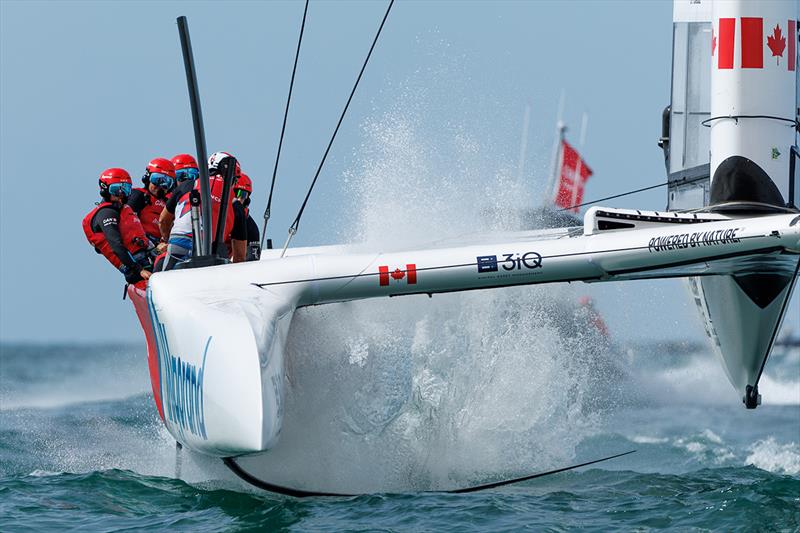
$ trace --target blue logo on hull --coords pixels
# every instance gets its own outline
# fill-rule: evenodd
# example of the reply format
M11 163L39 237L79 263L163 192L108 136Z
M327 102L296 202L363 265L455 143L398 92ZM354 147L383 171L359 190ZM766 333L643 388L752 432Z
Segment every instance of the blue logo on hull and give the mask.
M159 362L160 381L162 392L162 400L165 418L177 426L180 436L185 439L185 431L190 433L207 441L207 436L204 415L204 406L203 389L206 359L212 337L207 338L201 365L199 366L182 360L180 356L173 355L170 350L164 326L158 319L150 298L147 298L153 323Z

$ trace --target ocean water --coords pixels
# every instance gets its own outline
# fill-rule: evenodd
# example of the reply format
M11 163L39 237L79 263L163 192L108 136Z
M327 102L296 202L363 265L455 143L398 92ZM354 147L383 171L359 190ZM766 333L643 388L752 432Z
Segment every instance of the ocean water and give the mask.
M278 530L476 530L661 529L798 531L800 519L800 350L779 349L768 365L763 390L765 404L751 412L732 400L725 377L705 349L677 352L664 345L607 346L625 369L586 364L587 372L548 373L554 386L533 388L549 394L564 386L582 387L583 395L557 396L556 400L574 402L560 411L548 400L543 412L518 382L518 393L471 391L497 409L510 400L504 415L491 417L452 391L468 383L465 376L415 364L420 352L407 357L409 369L388 365L362 345L328 357L328 364L294 365L289 371L293 395L287 416L287 446L277 448L277 457L291 466L281 470L282 481L312 488L371 491L358 497L297 499L274 496L248 487L217 463L183 452L178 475L173 441L162 427L149 392L144 345L3 345L0 379L0 527L2 531L157 529L203 531ZM634 449L635 454L586 468L491 491L465 495L417 492L526 474ZM478 378L504 381L516 373L497 360L479 364L466 360ZM363 391L347 379L336 379L321 393L317 382L334 369L363 371ZM350 392L350 398L330 412L318 412L318 400ZM442 346L417 337L415 350L432 354ZM314 461L292 460L289 448L301 459L306 455L328 458L323 469ZM293 336L293 356L301 354L302 322ZM333 461L354 448L360 464ZM451 381L432 392L436 379ZM517 370L521 360L506 353Z

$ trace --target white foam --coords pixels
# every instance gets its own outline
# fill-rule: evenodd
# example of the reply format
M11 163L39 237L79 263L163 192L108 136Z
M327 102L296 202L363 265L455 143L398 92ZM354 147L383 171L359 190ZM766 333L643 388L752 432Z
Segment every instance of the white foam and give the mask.
M765 371L759 383L759 391L762 396L764 405L800 405L800 381L785 380L777 379Z
M667 438L663 438L647 436L641 435L642 436L637 435L630 438L632 442L640 444L660 444L668 442L670 440Z
M745 461L745 465L752 465L764 470L774 473L793 475L800 475L800 444L794 442L783 444L777 442L772 436L768 438L757 442L749 447L749 454Z
M702 432L702 436L711 442L717 444L722 444L722 440L721 437L709 429L706 429Z
M62 472L58 472L38 469L36 469L29 474L30 477L48 477L57 476L63 474Z
M464 481L499 472L527 473L572 461L577 445L596 430L600 404L592 381L604 381L595 361L604 344L595 331L577 332L571 324L578 295L571 286L563 285L399 298L383 301L365 301L301 309L295 317L287 346L288 382L285 424L278 447L264 455L268 479L298 486L307 485L320 490L409 490L462 485ZM499 150L464 133L460 128L437 124L436 143L426 142L424 117L414 113L415 105L403 102L398 109L366 124L359 168L347 174L354 204L342 235L388 250L502 225L514 228L522 211L535 205L528 187L501 163L487 171L487 164Z
M718 465L722 465L736 458L732 448L725 443L722 438L710 429L705 429L700 433L689 437L677 438L672 441L672 446L683 449L695 456L699 460L704 461L709 459Z

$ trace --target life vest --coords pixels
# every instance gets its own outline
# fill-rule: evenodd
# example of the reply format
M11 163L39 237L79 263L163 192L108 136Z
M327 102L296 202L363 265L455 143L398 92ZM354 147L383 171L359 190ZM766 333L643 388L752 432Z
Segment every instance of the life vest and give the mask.
M137 188L133 190L140 191L145 199L145 205L138 214L142 226L146 234L154 241L159 241L161 237L159 222L161 213L166 205L166 198L162 199L158 198L149 191L148 188Z
M148 239L140 221L130 206L126 205L119 206L110 202L103 202L98 205L84 217L82 224L86 237L98 253L103 255L118 269L124 265L112 250L102 231L95 232L92 228L92 222L97 212L103 207L111 207L119 211L119 229L123 244L130 253L134 254L147 249L148 245Z
M212 214L213 226L212 241L216 234L217 222L219 215L224 187L224 181L223 177L218 175L210 177L210 190L212 201ZM231 233L233 229L235 217L233 209L233 190L229 195L228 206L226 214L226 218L223 235L223 241L229 241ZM199 179L195 186L199 191Z

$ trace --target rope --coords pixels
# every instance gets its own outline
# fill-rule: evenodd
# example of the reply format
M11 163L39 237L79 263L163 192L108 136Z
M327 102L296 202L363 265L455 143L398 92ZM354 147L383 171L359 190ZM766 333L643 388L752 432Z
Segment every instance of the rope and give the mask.
M557 211L566 211L612 199L614 199L665 186L672 184L678 184L682 185L704 180L709 178L706 176L689 179L685 178L669 181L647 187L626 192L575 205L560 209Z
M268 201L263 217L264 219L261 240L261 248L263 249L266 236L267 225L271 215L271 206L281 151L285 133L293 88L304 30L309 2L309 0L306 0L297 46L287 99L281 132L276 157L269 194Z
M304 200L296 217L289 229L288 236L281 255L283 257L291 239L296 234L300 220L329 153L341 125L351 102L373 51L393 5L395 0L390 0L389 4L367 55L363 64L347 101L315 174Z
M800 131L800 122L796 119L790 119L776 116L766 115L723 115L710 118L702 121L701 125L705 127L711 127L711 122L718 120L728 119L732 119L738 124L739 119L767 119L790 123L796 130Z

